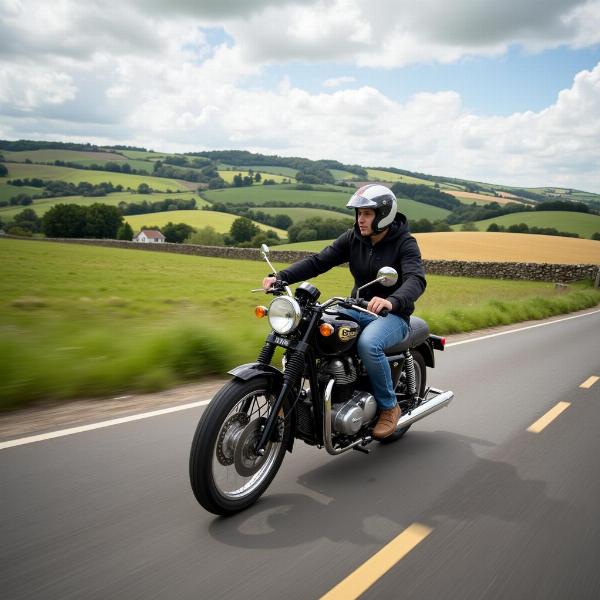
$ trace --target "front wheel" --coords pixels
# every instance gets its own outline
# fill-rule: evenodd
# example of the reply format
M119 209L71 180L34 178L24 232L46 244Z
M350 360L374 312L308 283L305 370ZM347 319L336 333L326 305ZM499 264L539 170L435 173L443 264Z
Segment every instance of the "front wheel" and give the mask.
M286 450L290 429L282 410L276 424L275 439L268 443L263 456L256 455L255 449L260 437L261 429L276 398L276 391L272 389L270 380L265 377L258 377L249 381L233 380L224 386L214 397L198 424L191 448L189 469L191 486L197 500L205 509L215 514L226 515L245 509L256 501L268 487L280 467Z
M424 358L418 350L410 350L414 361L415 379L417 395L422 398L425 392L426 386L426 364ZM380 440L380 443L391 443L403 437L410 427L410 425L397 429L394 433L387 437ZM407 394L405 372L403 371L396 388L396 394Z

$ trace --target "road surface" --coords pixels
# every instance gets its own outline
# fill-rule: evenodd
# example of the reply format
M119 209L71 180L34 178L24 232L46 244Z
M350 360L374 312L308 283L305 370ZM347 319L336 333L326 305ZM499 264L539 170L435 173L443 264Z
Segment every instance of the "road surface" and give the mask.
M451 406L414 425L402 441L386 446L372 444L369 457L353 451L335 458L298 442L262 500L244 513L225 519L206 513L195 501L188 483L188 451L202 406L10 447L0 445L2 546L0 595L4 598L167 599L327 598L562 599L600 599L600 404L600 358L600 311L484 339L472 338L436 354L439 366L429 372L429 384L456 392Z

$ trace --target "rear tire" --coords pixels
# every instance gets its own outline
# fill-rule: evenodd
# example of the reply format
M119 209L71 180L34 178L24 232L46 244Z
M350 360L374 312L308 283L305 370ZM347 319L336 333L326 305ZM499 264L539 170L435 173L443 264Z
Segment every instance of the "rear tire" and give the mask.
M199 421L191 447L189 469L191 487L198 502L208 511L220 515L232 514L250 506L263 494L275 476L282 463L290 434L290 426L282 414L277 425L279 439L268 443L263 457L253 453L260 434L260 428L278 394L272 387L268 377L257 377L248 381L234 379L223 387L215 396Z
M418 350L411 350L414 362L416 385L417 394L419 397L423 397L426 387L426 366L424 358ZM403 437L412 425L408 425L408 426L398 429L391 435L380 440L380 443L385 444L394 442ZM405 393L405 381L401 376L396 389L396 393Z

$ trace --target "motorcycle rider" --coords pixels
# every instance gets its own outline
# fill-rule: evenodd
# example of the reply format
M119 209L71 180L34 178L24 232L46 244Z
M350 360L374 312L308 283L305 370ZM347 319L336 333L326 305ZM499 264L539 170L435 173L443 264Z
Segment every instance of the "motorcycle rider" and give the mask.
M387 288L380 284L373 284L360 292L368 303L368 310L378 314L385 308L390 312L384 317L376 317L360 311L350 309L343 311L359 323L361 331L358 341L358 353L367 371L379 409L379 417L373 431L373 436L380 439L393 434L401 412L395 396L389 363L386 359L384 350L401 342L408 333L410 316L414 310L414 303L425 290L426 282L420 251L415 238L410 235L406 217L397 211L397 200L392 191L383 185L369 184L357 190L352 196L346 206L355 209L355 223L353 228L345 232L319 253L300 260L278 273L276 277L271 275L264 278L262 286L266 291L279 279L290 284L309 279L325 272L335 266L347 263L354 278L353 297L358 288L375 279L380 268L384 266L390 266L396 269L399 275L398 281L394 286Z

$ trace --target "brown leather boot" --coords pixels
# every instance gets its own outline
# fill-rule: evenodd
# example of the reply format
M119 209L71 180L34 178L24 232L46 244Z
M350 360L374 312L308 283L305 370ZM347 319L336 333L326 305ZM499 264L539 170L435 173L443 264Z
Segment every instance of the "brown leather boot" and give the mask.
M389 436L395 432L397 423L401 413L400 407L397 404L395 407L385 410L381 410L378 421L373 430L373 437L381 439Z

